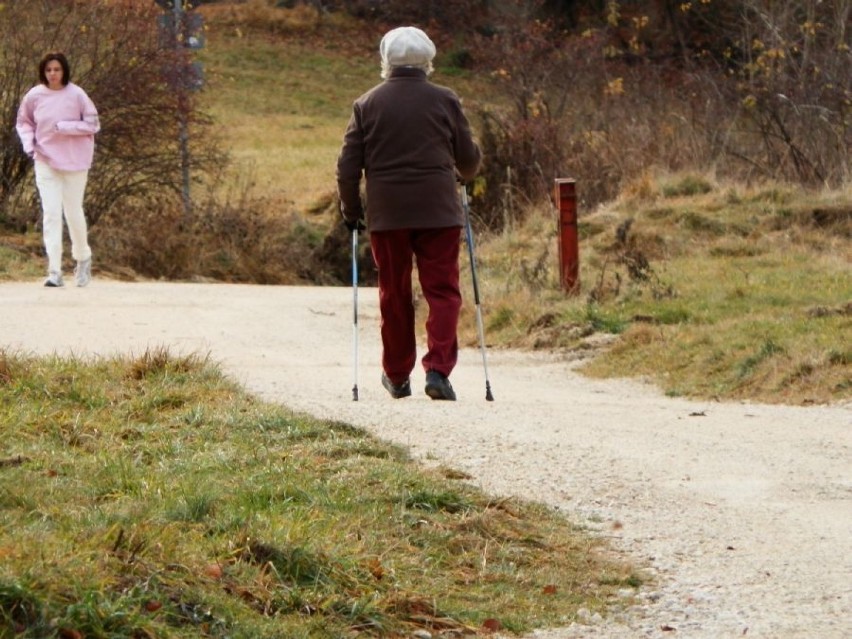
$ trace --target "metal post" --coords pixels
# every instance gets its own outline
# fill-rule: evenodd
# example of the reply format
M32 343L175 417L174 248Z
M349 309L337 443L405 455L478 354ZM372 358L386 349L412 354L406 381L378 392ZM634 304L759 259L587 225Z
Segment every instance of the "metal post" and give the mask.
M173 4L174 16L174 31L176 55L176 63L180 65L178 77L178 122L179 128L178 137L181 161L182 179L182 194L185 218L190 217L192 207L190 193L190 165L188 124L187 120L188 102L189 67L185 58L184 44L182 40L184 0L174 0Z
M180 43L178 35L178 31L180 23L181 14L183 10L183 0L174 0L173 5L174 18L175 40L176 47L180 47Z
M188 218L192 210L192 205L190 193L190 169L189 138L186 111L188 107L185 92L180 95L179 136L183 187L182 192L185 216Z
M556 178L555 183L555 200L559 213L559 247L560 281L563 291L570 294L578 294L580 289L579 278L579 253L577 219L577 209L575 185L575 180L566 178Z

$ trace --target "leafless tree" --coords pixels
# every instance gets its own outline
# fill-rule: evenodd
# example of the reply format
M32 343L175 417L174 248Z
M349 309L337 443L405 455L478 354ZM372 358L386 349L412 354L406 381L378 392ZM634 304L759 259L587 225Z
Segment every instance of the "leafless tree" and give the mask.
M37 217L30 177L31 163L23 154L15 132L16 110L25 92L38 81L37 63L46 51L64 51L72 64L72 80L84 88L98 107L102 128L97 138L96 155L87 190L87 216L92 224L121 210L123 201L158 196L164 191L180 192L183 186L180 168L179 127L182 120L190 127L193 170L198 176L224 160L218 144L211 137L208 120L197 106L192 87L190 51L174 45L163 25L163 11L153 3L124 0L19 0L13 3L0 3L0 183L0 224L19 227Z

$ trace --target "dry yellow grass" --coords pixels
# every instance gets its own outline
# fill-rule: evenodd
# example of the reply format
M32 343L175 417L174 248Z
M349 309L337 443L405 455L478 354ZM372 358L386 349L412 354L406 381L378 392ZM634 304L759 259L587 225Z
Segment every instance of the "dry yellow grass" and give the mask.
M208 23L207 47L199 53L206 72L206 87L200 98L203 105L221 126L232 161L230 183L249 175L255 192L262 197L289 203L293 211L304 213L336 190L335 163L353 99L378 80L377 62L368 55L343 55L330 53L322 48L339 46L329 34L345 38L352 27L344 23L323 25L321 35L305 30L306 16L304 8L295 10L273 9L256 2L243 6L235 5L203 7Z
M479 268L488 340L491 345L596 352L583 370L592 376L640 376L655 381L667 394L722 399L750 399L797 404L832 402L852 398L852 193L848 190L810 193L784 184L750 188L720 184L691 175L648 177L617 202L580 216L581 293L571 298L558 290L557 213L547 206L536 208L513 232L483 239L480 245ZM477 344L470 299L463 316L467 345ZM626 240L618 241L619 228Z

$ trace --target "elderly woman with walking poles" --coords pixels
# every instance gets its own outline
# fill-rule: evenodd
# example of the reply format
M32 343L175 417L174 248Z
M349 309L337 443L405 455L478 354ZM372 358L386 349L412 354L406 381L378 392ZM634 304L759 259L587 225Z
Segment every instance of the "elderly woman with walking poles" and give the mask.
M458 181L473 180L482 158L457 94L428 80L437 48L421 29L408 26L390 30L380 41L382 82L355 100L337 163L337 180L342 215L349 230L356 234L366 225L378 274L382 346L382 384L394 399L411 396L410 376L416 364L415 317L412 290L413 266L415 262L421 288L429 308L426 323L427 350L421 360L425 374L425 393L434 400L456 400L449 377L457 362L458 350L457 329L462 300L459 285L459 250L465 215L458 197ZM366 206L362 203L360 188L362 177L366 183Z

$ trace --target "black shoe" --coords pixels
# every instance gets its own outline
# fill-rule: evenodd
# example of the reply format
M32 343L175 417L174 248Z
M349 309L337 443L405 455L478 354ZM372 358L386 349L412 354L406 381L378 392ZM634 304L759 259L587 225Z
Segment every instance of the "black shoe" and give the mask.
M408 378L399 384L395 384L389 379L385 373L383 372L381 380L384 387L394 399L404 398L410 396L411 394L410 380Z
M426 374L426 380L425 393L434 400L443 400L456 401L456 396L448 378L437 371L433 370L429 370Z

